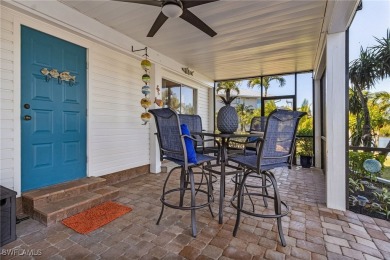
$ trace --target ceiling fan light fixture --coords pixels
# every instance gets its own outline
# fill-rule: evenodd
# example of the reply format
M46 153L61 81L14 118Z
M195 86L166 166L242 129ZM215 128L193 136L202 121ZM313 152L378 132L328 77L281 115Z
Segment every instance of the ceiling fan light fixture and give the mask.
M182 7L180 5L173 2L168 2L162 6L162 13L166 16L170 18L176 18L182 15L183 11Z

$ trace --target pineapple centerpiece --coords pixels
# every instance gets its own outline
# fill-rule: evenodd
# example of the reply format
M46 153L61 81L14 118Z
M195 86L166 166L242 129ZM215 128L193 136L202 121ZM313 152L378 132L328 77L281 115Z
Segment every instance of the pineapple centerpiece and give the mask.
M222 101L225 105L219 111L217 117L217 126L218 130L222 133L233 133L237 130L238 126L238 116L235 108L231 104L238 96L231 96L231 91L235 91L239 95L239 90L238 85L236 81L225 81L223 82L219 82L217 88L217 93L221 91L225 91L225 97L221 97Z

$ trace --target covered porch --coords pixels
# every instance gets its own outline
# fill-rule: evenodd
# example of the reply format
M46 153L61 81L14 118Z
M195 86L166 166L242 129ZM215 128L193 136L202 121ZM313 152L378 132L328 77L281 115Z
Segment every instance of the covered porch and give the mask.
M316 167L326 171L326 203L329 208L346 210L346 156L347 150L346 125L347 79L345 75L347 59L347 30L358 6L358 1L332 1L288 2L288 6L281 2L270 4L252 2L241 4L234 2L222 3L218 1L197 7L206 12L204 19L215 26L220 33L212 38L200 31L198 35L180 39L174 36L176 29L180 29L179 34L185 34L187 24L170 24L174 20L169 20L154 38L145 37L150 25L139 21L131 27L115 25L135 22L137 13L141 11L159 14L157 9L135 3L119 3L114 1L85 3L71 1L43 3L39 2L11 1L2 3L3 49L3 104L4 118L2 142L5 147L2 181L3 185L16 191L19 196L30 188L23 188L23 153L23 140L21 136L28 110L22 106L22 86L21 41L22 27L28 27L84 47L87 51L86 94L82 97L87 105L82 120L85 128L84 147L85 158L81 174L87 177L108 175L150 165L150 172L158 173L161 169L153 119L146 125L142 125L141 114L146 111L137 103L145 96L140 92L143 84L141 77L144 72L139 65L144 53L133 51L148 47L148 58L152 62L149 100L163 99L163 90L167 81L194 90L193 101L196 105L196 113L202 117L204 130L213 130L215 126L215 82L231 79L290 74L312 71L313 79L313 106L315 154ZM119 10L123 10L118 16L119 22L109 18ZM227 14L231 15L231 21L221 22ZM92 9L103 10L94 16ZM260 33L256 31L258 26L265 29ZM266 24L273 21L275 28ZM185 74L185 68L194 73ZM158 108L156 102L149 108ZM234 10L239 10L238 15L233 15ZM265 14L269 19L261 20ZM219 11L221 18L216 20ZM153 14L149 19L154 20Z

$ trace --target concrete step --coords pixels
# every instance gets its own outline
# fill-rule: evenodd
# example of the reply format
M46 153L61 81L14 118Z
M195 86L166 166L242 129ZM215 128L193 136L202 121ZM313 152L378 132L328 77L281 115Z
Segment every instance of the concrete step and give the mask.
M85 178L48 187L37 190L30 191L22 194L23 205L23 209L24 213L31 215L34 208L40 206L53 202L78 195L83 194L88 191L94 190L105 185L106 183L106 179L98 177L88 177L90 178Z
M93 190L84 192L80 194L73 196L66 197L62 199L35 206L31 215L30 216L34 219L39 221L44 224L48 226L88 209L107 201L115 199L119 194L119 188L114 187L110 186L106 186Z

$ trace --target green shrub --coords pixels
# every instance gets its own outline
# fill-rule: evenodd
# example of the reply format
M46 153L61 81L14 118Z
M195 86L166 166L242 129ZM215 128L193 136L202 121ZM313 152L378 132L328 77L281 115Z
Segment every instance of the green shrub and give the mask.
M313 156L314 154L313 147L313 137L306 137L304 138L297 138L296 145L296 155ZM311 128L302 128L297 131L297 135L300 136L313 136L313 129Z

